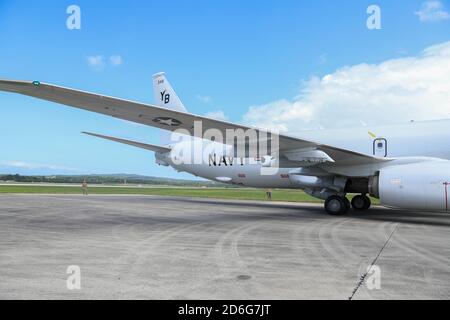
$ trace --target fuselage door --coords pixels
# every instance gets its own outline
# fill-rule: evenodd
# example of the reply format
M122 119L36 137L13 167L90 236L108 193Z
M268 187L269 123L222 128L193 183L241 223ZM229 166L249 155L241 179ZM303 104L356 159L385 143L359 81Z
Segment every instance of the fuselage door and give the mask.
M373 145L373 152L374 156L381 157L387 157L388 153L387 144L387 140L384 138L378 138L374 140Z

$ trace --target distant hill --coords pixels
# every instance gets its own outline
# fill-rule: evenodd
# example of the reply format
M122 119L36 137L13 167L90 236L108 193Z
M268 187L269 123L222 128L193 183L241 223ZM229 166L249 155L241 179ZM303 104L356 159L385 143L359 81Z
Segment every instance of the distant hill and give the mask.
M124 185L128 184L135 185L165 185L172 186L219 187L230 186L221 183L209 181L200 181L176 179L146 176L130 174L108 174L104 175L100 174L86 175L58 175L26 176L17 174L15 175L8 174L2 175L0 173L0 182L35 183L48 183L81 184L85 180L90 184L111 184Z

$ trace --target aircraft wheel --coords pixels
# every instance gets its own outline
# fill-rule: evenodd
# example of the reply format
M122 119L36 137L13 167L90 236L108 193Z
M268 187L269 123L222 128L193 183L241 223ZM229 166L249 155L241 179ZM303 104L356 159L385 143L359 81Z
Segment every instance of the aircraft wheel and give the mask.
M350 203L347 198L335 195L333 195L328 198L325 202L325 209L328 214L333 215L343 215L347 213L350 207Z
M363 211L369 209L371 205L371 201L370 198L365 195L358 195L352 198L351 205L355 211Z

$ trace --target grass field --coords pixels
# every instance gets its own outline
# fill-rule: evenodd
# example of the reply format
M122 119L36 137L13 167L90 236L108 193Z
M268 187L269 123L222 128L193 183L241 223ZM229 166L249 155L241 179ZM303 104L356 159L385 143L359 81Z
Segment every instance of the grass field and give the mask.
M225 188L210 188L206 189L196 188L150 188L128 187L93 187L88 189L90 194L123 194L146 195L177 196L211 198L257 200L264 200L265 191L260 189L232 188L229 189ZM79 186L44 186L2 185L0 188L0 193L37 194L81 194L83 190ZM317 202L321 201L309 196L302 191L292 190L273 190L273 201Z
M88 189L90 194L116 194L150 195L173 196L208 198L227 199L250 200L265 200L265 191L261 189L241 188L209 188L205 189L199 188L175 188L171 187L161 188L118 187L92 187ZM78 186L44 186L22 185L0 185L0 194L82 194L82 188ZM302 191L298 190L273 190L273 201L302 202L320 203L322 201L309 196ZM377 204L378 200L372 199L373 203Z

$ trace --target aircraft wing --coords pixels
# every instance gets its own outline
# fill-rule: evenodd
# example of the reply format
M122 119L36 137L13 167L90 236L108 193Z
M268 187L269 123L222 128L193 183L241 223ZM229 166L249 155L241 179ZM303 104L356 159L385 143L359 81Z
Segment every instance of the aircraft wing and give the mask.
M81 132L84 134L116 142L129 145L148 150L160 153L164 153L172 151L171 150L170 148L155 145L139 142L123 139L109 136L103 135L87 132Z
M268 130L217 120L184 112L171 110L152 105L107 96L43 83L36 81L26 81L0 80L0 91L12 92L78 108L162 129L173 131L180 129L184 129L194 136L194 121L201 121L203 132L209 129L220 130L225 138L227 129L241 129L245 130L252 129L258 132L268 132ZM281 155L294 153L293 159L295 159L295 152L302 154L304 150L316 150L326 153L336 165L350 165L376 163L390 160L383 158L379 158L294 137L279 134L279 149Z

